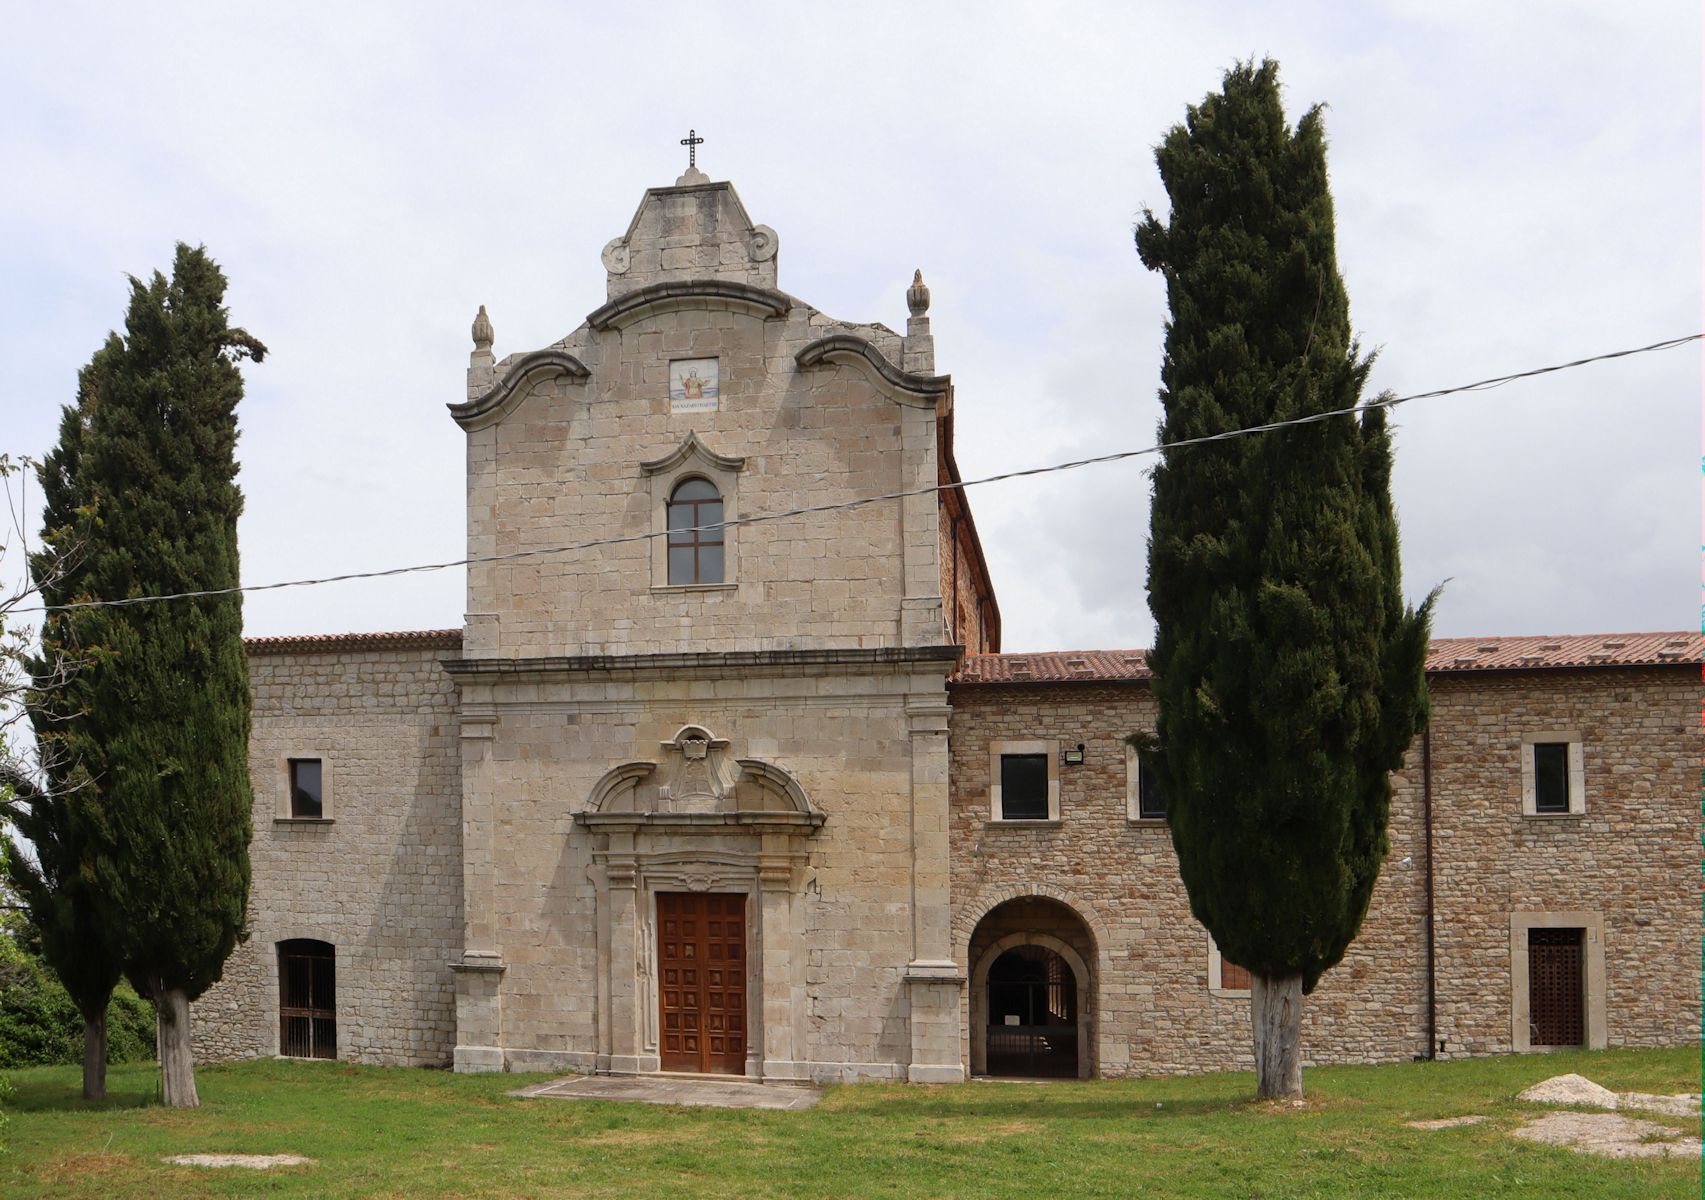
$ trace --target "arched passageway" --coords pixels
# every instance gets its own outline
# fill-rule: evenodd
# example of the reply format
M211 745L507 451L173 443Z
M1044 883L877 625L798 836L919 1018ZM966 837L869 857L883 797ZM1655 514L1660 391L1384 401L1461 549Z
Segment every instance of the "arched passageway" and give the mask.
M1094 1057L1093 965L1097 956L1093 939L1085 923L1067 905L1041 897L1024 897L997 906L982 918L970 941L970 1020L972 1073L995 1076L1089 1078Z

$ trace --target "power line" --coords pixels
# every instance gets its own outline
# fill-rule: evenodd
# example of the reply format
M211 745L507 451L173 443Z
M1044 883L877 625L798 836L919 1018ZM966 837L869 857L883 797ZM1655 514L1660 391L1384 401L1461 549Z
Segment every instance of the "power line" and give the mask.
M394 568L228 588L10 609L11 614L29 614L102 607L120 607L160 601L203 598L431 572L457 567L576 552L596 548L645 541L675 533L711 531L831 511L846 510L887 501L1066 471L1326 421L1332 418L1391 408L1414 401L1495 388L1512 382L1633 355L1679 347L1705 338L1705 333L1698 333L1469 383L1405 396L1383 396L1365 403L1254 426L1042 466L1003 472L957 483L937 484L812 506L734 518L727 521L678 530L659 530L589 540L575 543Z

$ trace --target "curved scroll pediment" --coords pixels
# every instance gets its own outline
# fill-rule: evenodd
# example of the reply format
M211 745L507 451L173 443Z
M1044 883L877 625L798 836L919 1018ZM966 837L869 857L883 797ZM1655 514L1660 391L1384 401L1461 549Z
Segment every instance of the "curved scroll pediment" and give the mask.
M921 407L934 407L937 401L952 392L950 376L926 376L909 373L896 366L867 339L848 333L836 333L814 340L795 355L795 362L803 370L827 363L850 365L863 371L880 390L898 403Z
M640 466L643 473L649 475L668 473L693 460L708 469L726 472L737 472L743 469L746 461L743 457L725 456L712 451L690 431L686 438L676 450L660 458L642 462Z
M594 826L637 824L656 826L782 825L815 828L825 821L824 813L813 804L796 778L782 767L754 758L733 759L728 741L697 725L686 725L663 748L662 762L638 761L621 764L607 772L591 790L588 809L575 817L579 824Z
M477 430L498 422L510 412L536 383L548 379L566 377L576 384L590 379L590 370L575 356L559 349L548 349L529 353L516 360L504 373L503 377L481 396L466 403L448 405L451 415L465 430Z
M677 311L707 309L740 312L765 319L786 317L793 304L792 298L782 292L732 280L708 278L655 283L617 297L589 314L586 322L593 330L622 329L646 317Z

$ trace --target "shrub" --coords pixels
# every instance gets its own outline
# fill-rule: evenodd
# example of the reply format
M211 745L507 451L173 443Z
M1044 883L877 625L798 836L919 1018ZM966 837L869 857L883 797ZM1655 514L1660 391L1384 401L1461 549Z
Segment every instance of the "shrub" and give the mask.
M82 1062L84 1022L73 1001L45 964L10 936L0 935L0 1069L42 1065L76 1065ZM108 1056L110 1064L154 1059L155 1019L152 1006L121 982L108 1008Z

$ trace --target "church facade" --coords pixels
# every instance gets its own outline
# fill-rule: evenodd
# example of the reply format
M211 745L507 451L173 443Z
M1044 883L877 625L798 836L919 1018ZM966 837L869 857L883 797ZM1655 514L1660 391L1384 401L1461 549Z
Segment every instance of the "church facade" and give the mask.
M1001 655L999 611L975 526L956 481L953 384L935 369L927 287L913 279L905 332L833 319L778 288L776 233L751 221L733 188L690 169L674 186L648 190L625 234L603 248L608 300L559 343L498 360L482 308L464 397L449 413L467 434L468 610L461 630L252 640L254 835L249 935L192 1015L202 1056L293 1055L486 1071L695 1072L782 1081L876 1079L947 1082L975 1074L1109 1076L1247 1066L1247 979L1189 915L1158 795L1128 741L1154 722L1141 651ZM1579 1045L1663 1045L1698 1040L1700 988L1695 956L1699 637L1661 635L1440 641L1432 651L1435 718L1396 780L1391 853L1362 936L1309 1000L1304 1046L1314 1061L1376 1061Z

